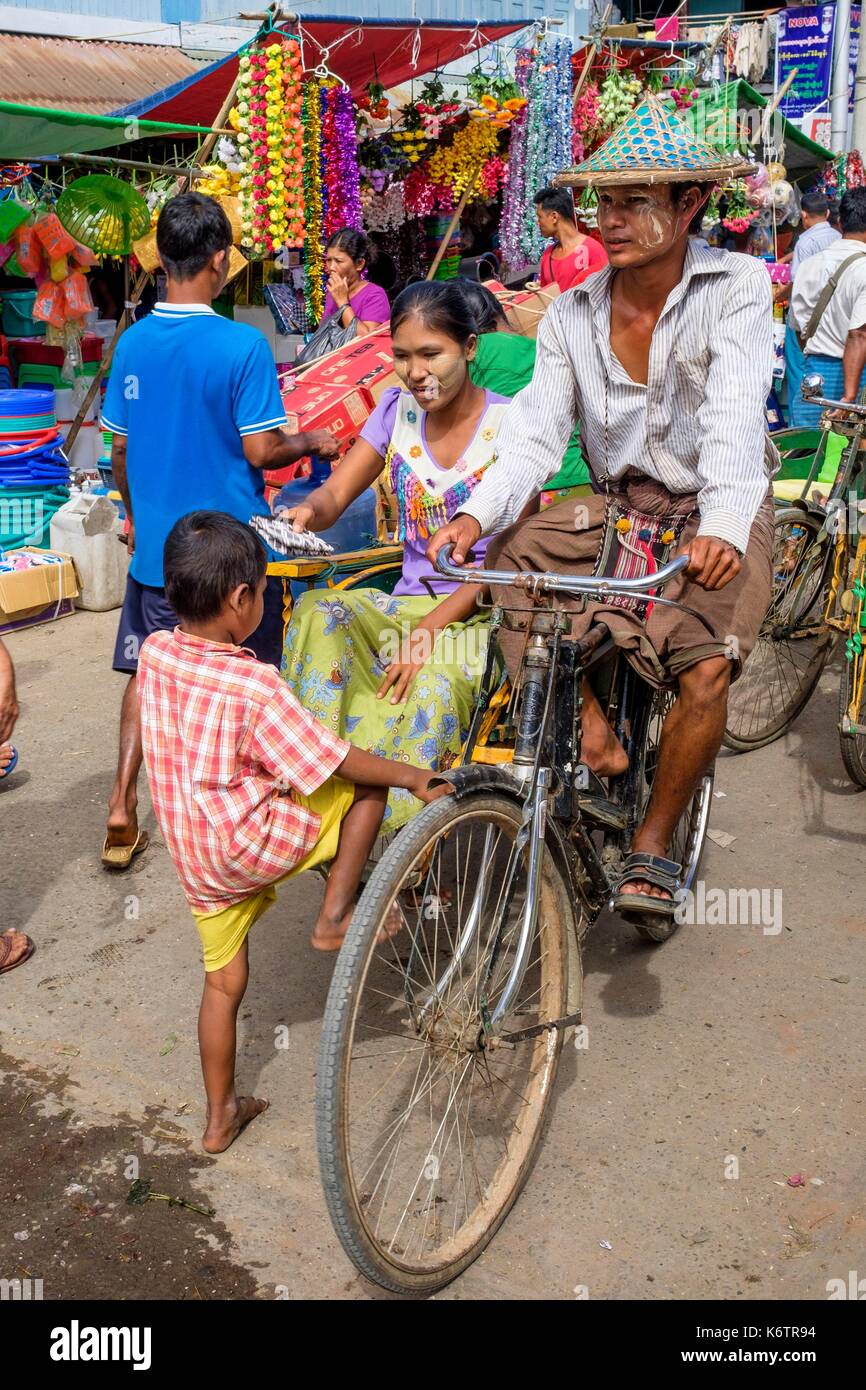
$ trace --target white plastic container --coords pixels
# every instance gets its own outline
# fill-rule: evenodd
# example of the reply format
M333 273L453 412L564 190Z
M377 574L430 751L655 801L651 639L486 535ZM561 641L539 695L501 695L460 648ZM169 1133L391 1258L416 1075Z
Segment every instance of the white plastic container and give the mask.
M81 592L75 606L93 611L105 611L120 607L124 597L129 559L127 548L116 539L122 532L122 525L117 509L107 496L82 493L73 497L53 515L50 525L50 548L72 557L75 562Z

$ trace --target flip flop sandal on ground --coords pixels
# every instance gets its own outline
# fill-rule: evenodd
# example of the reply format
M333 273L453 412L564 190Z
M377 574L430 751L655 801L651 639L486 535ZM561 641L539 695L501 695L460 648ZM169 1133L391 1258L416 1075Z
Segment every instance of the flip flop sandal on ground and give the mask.
M109 845L107 836L103 845L101 853L101 861L104 866L113 870L124 870L128 868L135 856L142 853L148 847L149 839L147 832L140 831L133 845Z
M652 914L657 916L672 917L678 905L676 896L681 886L680 877L682 870L681 865L664 857L640 852L632 852L626 859L623 872L617 886L617 894L612 904L612 909L621 915ZM643 893L623 894L623 886L632 882L649 883L670 893L670 898L660 898Z
M26 962L34 954L35 945L31 938L26 937L27 946L23 954L13 962L8 963L13 950L13 942L14 930L10 929L0 935L0 975L7 973Z
M0 771L0 781L4 780L10 776L15 769L18 763L19 757L17 750L11 747L11 759L4 769Z

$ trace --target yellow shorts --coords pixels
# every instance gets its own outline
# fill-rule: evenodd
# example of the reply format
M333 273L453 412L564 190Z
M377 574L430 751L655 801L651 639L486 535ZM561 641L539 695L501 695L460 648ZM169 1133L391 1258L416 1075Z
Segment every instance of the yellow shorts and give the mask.
M295 799L320 817L319 838L309 854L278 880L248 897L223 909L206 913L192 912L202 941L204 969L209 973L223 968L232 961L243 944L252 926L276 899L277 884L333 859L337 851L342 822L352 805L355 797L355 785L333 776L308 797L295 793Z

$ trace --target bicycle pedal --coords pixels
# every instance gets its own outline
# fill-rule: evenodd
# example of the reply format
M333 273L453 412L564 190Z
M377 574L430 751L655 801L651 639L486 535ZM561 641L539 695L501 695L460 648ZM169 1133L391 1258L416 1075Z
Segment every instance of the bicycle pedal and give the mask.
M578 797L578 806L581 813L587 820L592 820L610 829L625 830L628 824L627 813L623 807L601 795L586 794Z

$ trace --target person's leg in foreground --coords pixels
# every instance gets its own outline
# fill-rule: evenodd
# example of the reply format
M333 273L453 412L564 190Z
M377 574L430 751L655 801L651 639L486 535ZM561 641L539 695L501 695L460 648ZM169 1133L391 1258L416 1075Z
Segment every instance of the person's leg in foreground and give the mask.
M109 800L109 813L107 823L106 848L133 846L139 841L139 831L137 818L138 778L142 762L142 750L139 706L135 674L127 682L121 708L118 761L115 779Z
M245 993L249 976L248 943L246 938L234 958L221 969L206 973L198 1023L198 1035L202 1069L207 1099L207 1122L201 1145L209 1153L219 1153L228 1148L246 1124L267 1107L267 1100L237 1095L235 1077L236 1055L236 1023L238 1010Z

